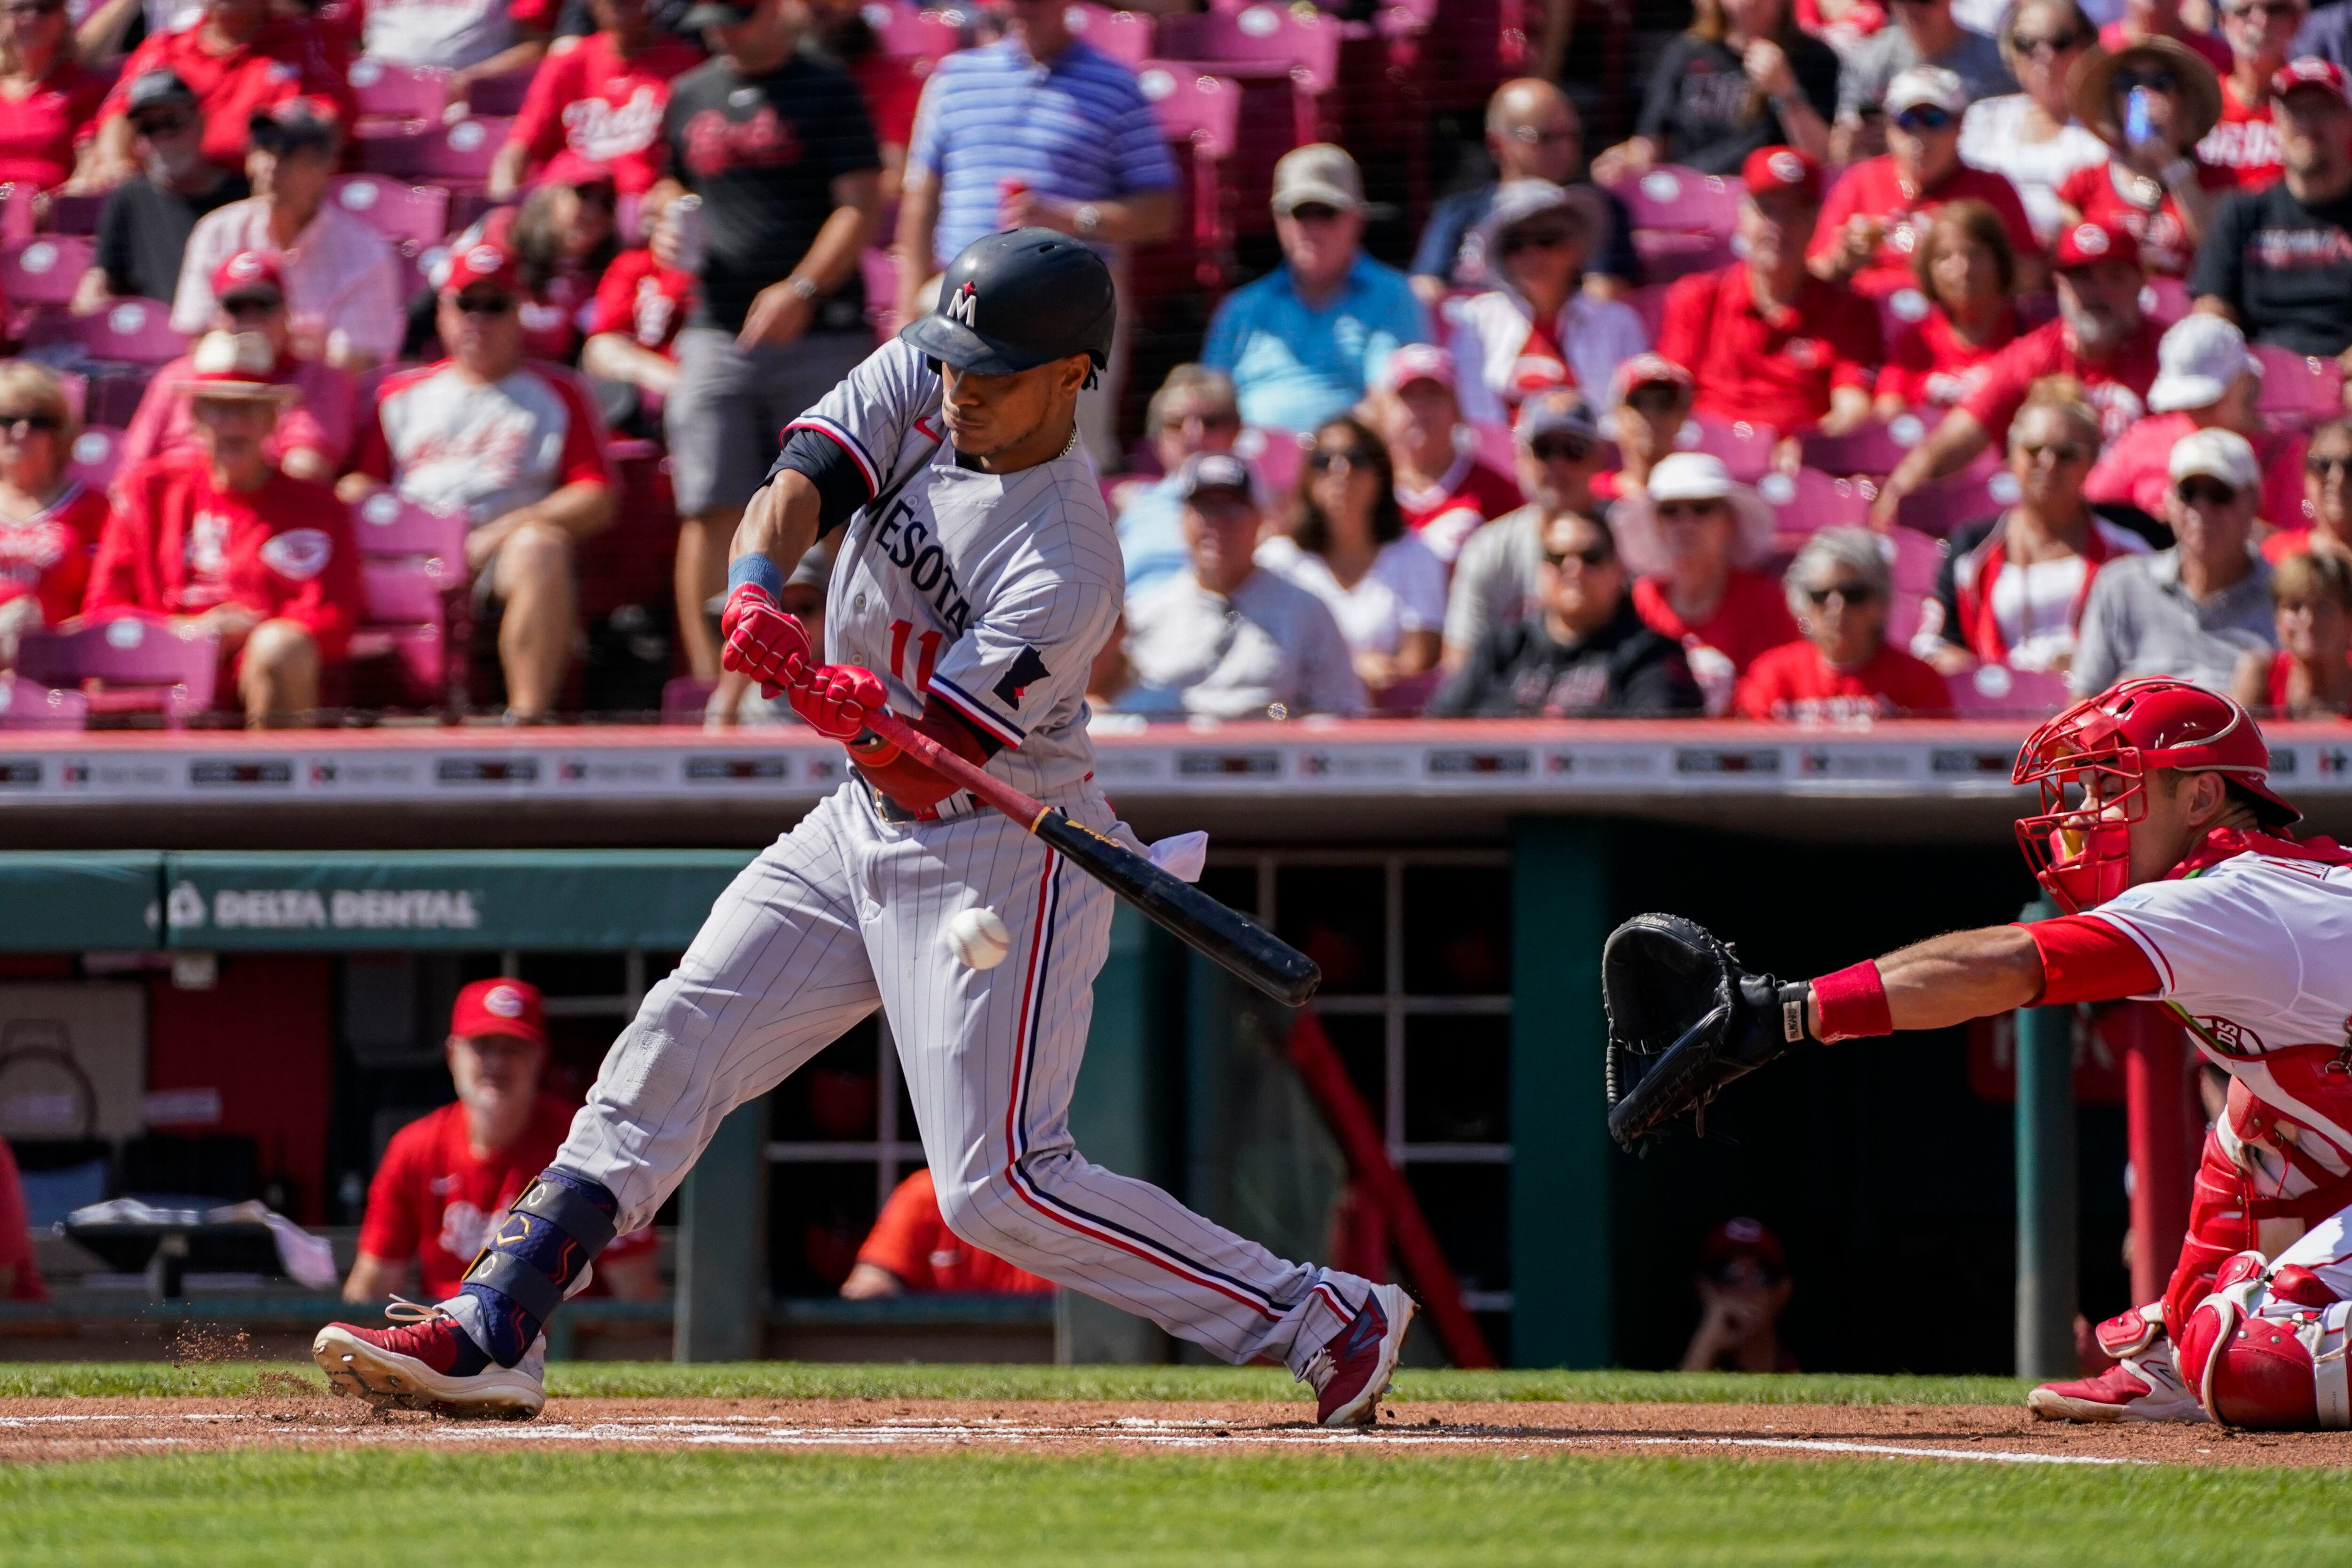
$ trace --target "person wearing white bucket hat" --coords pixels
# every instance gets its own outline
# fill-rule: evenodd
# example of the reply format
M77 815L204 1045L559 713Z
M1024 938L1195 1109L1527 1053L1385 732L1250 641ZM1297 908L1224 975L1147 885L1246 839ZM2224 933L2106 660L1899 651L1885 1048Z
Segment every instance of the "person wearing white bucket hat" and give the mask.
M1759 653L1800 636L1780 585L1755 569L1770 553L1775 528L1773 510L1750 486L1735 482L1719 458L1705 453L1677 453L1657 463L1643 491L1621 497L1610 519L1628 569L1636 574L1633 601L1645 624L1681 643L1714 715L1728 708L1738 676Z
M2176 443L2197 429L2219 428L2235 431L2252 444L2263 474L2260 516L2277 524L2291 525L2302 518L2302 455L2308 440L2301 433L2272 429L2257 411L2263 372L2238 327L2225 319L2200 312L2187 316L2168 329L2158 345L2158 372L2147 399L2149 412L2108 444L2084 482L2084 496L2094 503L2127 503L2154 517L2162 517L2171 481L2168 464Z

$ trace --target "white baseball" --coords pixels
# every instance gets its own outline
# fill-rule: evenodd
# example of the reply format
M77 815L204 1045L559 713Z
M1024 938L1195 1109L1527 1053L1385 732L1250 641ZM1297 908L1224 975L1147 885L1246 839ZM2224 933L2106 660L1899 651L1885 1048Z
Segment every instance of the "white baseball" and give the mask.
M962 910L951 918L947 926L946 942L957 958L969 967L984 970L999 965L1010 952L1010 934L999 915L991 908L977 906Z

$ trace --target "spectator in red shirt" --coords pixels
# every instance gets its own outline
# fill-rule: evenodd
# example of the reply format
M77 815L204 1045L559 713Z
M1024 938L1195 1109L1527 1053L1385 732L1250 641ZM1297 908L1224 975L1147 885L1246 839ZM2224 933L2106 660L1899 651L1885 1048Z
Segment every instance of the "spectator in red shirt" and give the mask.
M2159 372L2147 395L2149 413L2109 444L2085 482L2084 494L2092 503L2124 503L2157 517L2162 516L2170 488L2169 455L2175 443L2194 430L2218 425L2239 433L2253 446L2264 475L2261 516L2267 520L2299 518L2304 503L2303 436L2297 432L2271 429L2257 411L2262 372L2234 322L2201 312L2189 315L2169 328L2159 343Z
M0 180L45 193L65 183L88 152L99 108L110 82L81 67L65 0L11 0L0 9Z
M274 256L250 251L238 253L216 269L211 284L216 305L211 330L257 333L268 340L278 358L274 378L294 390L265 446L265 455L289 476L331 484L350 457L356 418L356 387L350 374L319 361L294 358L290 347L290 325L281 269ZM166 365L149 384L121 443L121 462L124 470L156 456L194 446L198 440L184 384L190 373L187 355Z
M530 177L566 183L602 177L623 195L642 195L661 176L664 155L661 131L673 78L702 62L702 53L682 40L653 28L646 0L591 0L598 31L576 40L560 40L533 77L523 104L493 164L488 182L493 199L510 200Z
M268 0L205 0L202 20L182 32L152 31L131 56L99 111L100 124L92 178L109 186L138 171L127 112L129 86L152 70L171 71L189 87L200 100L204 155L227 171L242 169L250 140L249 122L254 115L303 94L321 95L332 103L341 124L356 119L356 102L345 79L331 68L314 33L305 23L274 16Z
M1942 67L1916 66L1898 73L1888 87L1885 101L1888 152L1848 167L1827 195L1808 249L1810 266L1817 276L1877 300L1915 285L1913 260L1929 219L1945 203L1967 199L1985 204L1997 214L2016 254L2027 258L2025 287L2038 287L2041 267L2037 242L2021 198L2005 175L1968 167L1959 159L1960 123L1969 98L1958 75Z
M0 1139L0 1301L47 1301L49 1298L33 1254L26 1208L17 1167L5 1139Z
M355 472L341 482L345 499L356 501L373 485L389 485L423 505L467 510L472 520L467 564L503 606L498 639L510 717L529 723L544 719L558 696L577 626L573 548L612 523L616 502L603 423L590 396L571 371L526 361L519 310L523 288L511 252L493 242L465 246L453 258L438 296L438 330L451 355L436 364L398 372L384 382L362 434Z
M359 571L345 508L329 487L282 475L266 456L266 444L292 388L274 378L278 352L260 333L208 333L191 356L187 385L199 437L196 449L152 460L125 476L99 550L84 608L92 619L133 612L218 635L251 727L285 724L317 707L321 665L341 659L362 601Z
M864 0L804 0L814 25L814 39L821 48L846 69L863 99L876 134L881 165L879 197L886 208L896 201L902 184L907 152L923 86L913 63L889 52L866 20Z
M648 247L623 251L606 269L586 313L580 367L599 388L600 402L609 423L618 426L656 413L677 382L675 340L692 306L696 280L692 273L661 266Z
M2265 558L2274 563L2296 553L2330 554L2352 559L2352 418L2338 417L2312 431L2302 465L2304 492L2303 503L2284 519L2273 518L2274 528L2261 545Z
M71 477L68 459L78 430L63 386L49 368L28 361L0 361L0 668L11 664L22 632L78 615L108 512L105 497Z
M1632 592L1634 607L1647 626L1680 643L1712 715L1730 708L1737 679L1760 653L1799 636L1779 584L1753 569L1770 554L1776 524L1770 508L1750 487L1734 482L1719 459L1702 453L1676 453L1655 465L1644 491L1621 497L1611 509L1610 521L1626 565L1638 575Z
M1823 528L1808 538L1784 577L1788 605L1806 638L1767 651L1752 663L1738 686L1737 711L1743 717L1809 724L1866 723L1877 717L1941 712L1951 706L1945 680L1932 666L1887 643L1886 633L1893 597L1892 574L1877 537L1862 528Z
M2308 719L2352 716L2352 560L2341 555L2292 554L2275 562L2271 584L2277 650L2249 650L2240 660L2233 680L2233 695L2245 706L2281 718Z
M496 978L473 982L458 993L444 1050L457 1099L394 1133L386 1145L371 1186L354 1263L341 1291L345 1301L375 1302L407 1288L413 1264L424 1300L457 1295L465 1270L522 1191L553 1161L568 1133L573 1109L540 1090L548 1051L539 989L519 979ZM618 1236L595 1260L593 1278L619 1298L643 1300L660 1295L650 1228Z
M2020 334L2016 307L2016 255L2000 217L1984 203L1964 200L1945 204L1926 225L1913 259L1914 274L1927 313L1896 331L1877 382L1876 413L1888 419L1911 408L1948 410L1979 385L1993 358Z
M1419 536L1442 562L1450 564L1469 535L1484 522L1516 508L1522 499L1513 481L1479 461L1475 433L1461 423L1453 356L1442 347L1407 343L1391 354L1378 375L1370 402L1373 423L1384 441L1396 474L1395 491L1407 529Z
M1727 420L1760 423L1790 436L1817 425L1830 434L1848 431L1869 418L1871 373L1881 356L1875 313L1858 307L1851 293L1814 277L1806 267L1804 246L1814 231L1820 209L1821 172L1818 164L1788 148L1775 146L1749 155L1742 170L1746 191L1738 224L1746 258L1725 268L1680 279L1667 295L1657 351L1694 373L1696 412Z
M2009 426L2033 382L2051 374L2069 375L2083 383L2108 438L2119 434L2145 411L2145 397L2156 376L2158 332L2143 318L2137 298L2144 283L2137 240L2123 228L2087 223L2071 226L2062 234L2053 256L2060 318L2016 339L1994 358L1980 382L1905 457L1883 486L1871 511L1874 527L1892 527L1902 498L1934 480L1962 469L1990 444L2007 443Z
M2231 173L2239 190L2258 191L2276 181L2283 172L2283 159L2272 118L2270 84L2273 75L2288 62L2296 35L2309 9L2306 0L2223 0L2215 7L2234 63L2221 78L2221 102L2218 122L2196 148L2200 162Z
M2078 117L2109 149L2108 161L2076 170L2058 184L2057 194L2068 223L2091 222L2125 228L2136 235L2147 270L2160 276L2186 277L2221 194L2237 186L2233 173L2199 162L2196 148L2218 120L2222 100L2218 79L2203 60L2178 43L2158 37L2084 64L2069 89ZM2133 141L2128 105L2136 92L2144 101L2149 126L2141 140Z
M583 340L583 328L605 271L619 254L614 189L604 176L584 172L577 180L542 183L525 198L502 239L513 255L522 292L518 312L528 356L566 365L577 360Z
M2231 69L2230 47L2221 40L2188 26L2181 15L2181 0L2126 0L2123 15L2100 29L2099 41L2103 48L2114 53L2137 43L2159 38L2179 43L2192 50L2218 74Z
M911 1293L1049 1294L1055 1285L962 1240L948 1228L938 1205L932 1176L927 1167L909 1175L893 1192L858 1252L856 1264L838 1293L846 1300L869 1300Z
M1617 470L1596 475L1590 489L1602 502L1642 490L1656 463L1675 452L1691 413L1695 383L1688 369L1657 353L1644 353L1624 362L1612 381L1606 425L1621 464Z

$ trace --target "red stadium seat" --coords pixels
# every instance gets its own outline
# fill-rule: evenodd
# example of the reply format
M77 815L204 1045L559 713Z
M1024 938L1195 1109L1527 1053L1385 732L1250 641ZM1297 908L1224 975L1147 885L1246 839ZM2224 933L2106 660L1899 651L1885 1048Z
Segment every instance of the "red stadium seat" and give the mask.
M469 90L467 102L469 112L477 117L511 117L519 114L536 72L536 67L477 80Z
M1876 491L1869 486L1808 467L1790 475L1778 471L1767 473L1757 481L1757 491L1776 511L1776 534L1784 546L1792 546L1822 528L1866 526L1869 507Z
M71 631L43 629L26 632L19 646L16 669L20 677L51 686L81 688L91 713L160 712L173 728L212 706L219 652L217 633L176 631L154 620L128 615L82 625Z
M85 727L89 700L79 691L54 688L10 674L0 674L0 730L79 730Z
M469 520L462 514L422 507L389 490L378 490L352 507L352 529L362 558L365 622L353 634L351 651L355 695L387 706L461 708L471 622L464 551ZM391 689L378 677L385 672L365 666L391 660Z
M2194 302L2183 279L2168 277L2151 277L2141 292L2139 300L2144 316L2161 329L2169 326L2189 313Z
M91 359L135 365L160 366L180 357L188 348L188 338L169 326L170 306L165 302L123 298L95 315L71 318L70 337Z
M331 186L331 198L385 237L423 246L437 243L446 233L451 193L444 188L416 184L378 174L359 173L337 177Z
M1202 287L1218 288L1232 276L1234 215L1227 207L1234 190L1224 175L1235 149L1243 92L1235 82L1201 72L1191 62L1148 63L1138 72L1138 87L1152 104L1167 138L1178 147L1181 160L1190 166L1191 238L1196 279Z
M1721 459L1735 479L1751 484L1768 471L1779 433L1772 426L1743 421L1728 422L1710 416L1695 415L1681 432L1676 444L1680 449L1706 452Z
M450 125L367 134L364 130L352 141L352 162L357 170L415 181L479 183L486 180L498 150L506 141L510 121L509 118L468 116Z
M1609 188L1626 205L1634 230L1711 234L1728 238L1733 232L1746 187L1737 176L1704 174L1677 165L1661 165Z
M1882 536L1882 548L1887 552L1894 591L1887 632L1888 641L1895 646L1907 648L1921 622L1925 601L1932 595L1944 555L1944 547L1937 539L1899 525Z
M1938 539L1959 525L1996 515L2016 500L2018 493L2015 478L2001 468L1976 468L1932 483L1902 498L1897 514L1902 525Z
M1071 32L1098 51L1136 69L1155 54L1155 26L1153 16L1139 12L1112 10L1097 5L1078 3L1070 5L1066 11L1066 23Z
M2344 413L2342 368L2334 358L2305 356L2269 345L2256 345L2252 350L2263 371L2258 409L2277 422L2307 427Z
M0 294L12 307L32 304L63 304L70 299L82 276L93 263L95 246L90 237L77 235L43 235L0 246Z
M1940 416L1935 410L1921 410L1902 414L1890 421L1874 420L1850 434L1834 437L1813 431L1801 437L1804 465L1832 475L1881 476L1889 474L1911 447L1916 446Z
M1307 437L1294 432L1261 427L1247 427L1238 434L1233 450L1250 463L1266 491L1277 497L1286 494L1295 485L1303 462Z
M2050 717L2074 700L2063 676L2053 672L2017 670L2003 664L1984 664L1970 672L1950 677L1948 683L1956 716L1968 717L1994 716Z
M361 120L438 122L447 103L448 70L440 68L412 66L364 58L353 61L347 78L358 101Z
M878 38L884 49L896 57L927 63L933 62L964 46L960 22L940 12L922 9L903 0L874 0L863 7L863 16Z
M70 454L70 474L86 487L102 492L108 488L122 463L122 430L92 425L82 430L74 441Z
M1627 296L1626 301L1641 318L1647 340L1654 344L1657 342L1663 326L1664 304L1670 289L1665 283L1650 283L1635 288Z
M1262 4L1234 11L1171 15L1159 21L1157 44L1162 58L1214 63L1214 74L1244 80L1289 82L1293 95L1294 146L1323 137L1320 99L1336 82L1341 27L1336 19Z

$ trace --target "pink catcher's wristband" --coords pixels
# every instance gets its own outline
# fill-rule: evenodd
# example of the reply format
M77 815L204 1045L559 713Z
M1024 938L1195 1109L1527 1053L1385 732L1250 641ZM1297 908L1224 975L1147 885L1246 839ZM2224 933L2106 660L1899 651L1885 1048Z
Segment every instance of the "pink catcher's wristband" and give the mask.
M1811 981L1812 997L1820 1017L1818 1037L1825 1043L1857 1038L1886 1035L1894 1032L1889 1005L1876 962L1870 959Z

